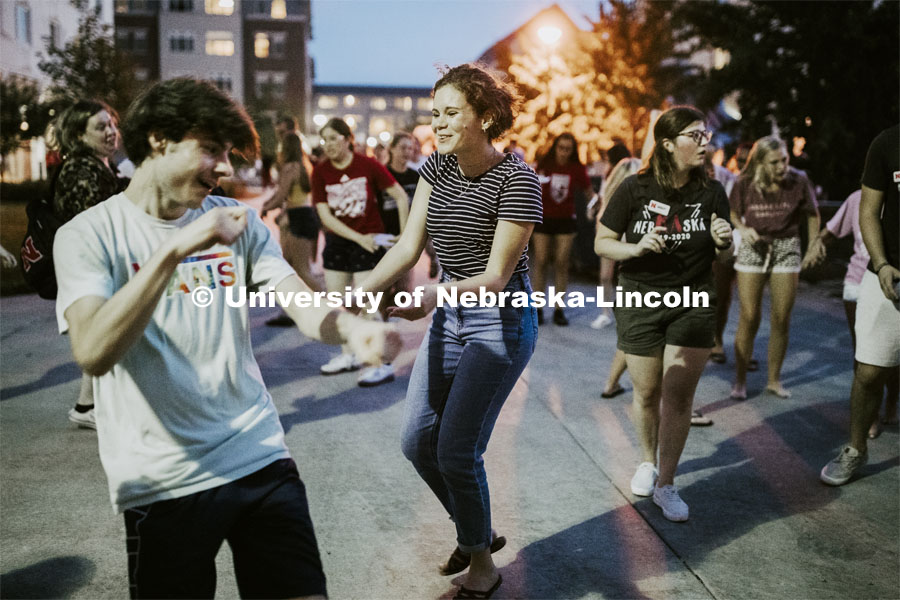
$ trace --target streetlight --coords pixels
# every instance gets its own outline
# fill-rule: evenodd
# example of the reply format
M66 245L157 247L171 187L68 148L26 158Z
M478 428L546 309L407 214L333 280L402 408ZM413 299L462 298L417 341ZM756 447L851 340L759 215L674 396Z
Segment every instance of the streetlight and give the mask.
M537 33L542 42L548 45L552 45L559 41L562 35L562 31L558 27L552 26L544 26L539 29Z

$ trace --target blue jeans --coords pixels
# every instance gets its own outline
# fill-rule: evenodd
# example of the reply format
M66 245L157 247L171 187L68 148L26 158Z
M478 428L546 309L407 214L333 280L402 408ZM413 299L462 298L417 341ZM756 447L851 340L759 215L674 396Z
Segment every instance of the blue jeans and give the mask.
M516 308L508 306L487 308L439 307L435 310L432 323L421 346L410 377L402 442L403 452L443 505L456 525L459 549L469 553L489 548L491 540L490 501L483 456L500 410L532 355L537 338L536 310L532 307ZM504 291L532 291L527 274L514 274Z

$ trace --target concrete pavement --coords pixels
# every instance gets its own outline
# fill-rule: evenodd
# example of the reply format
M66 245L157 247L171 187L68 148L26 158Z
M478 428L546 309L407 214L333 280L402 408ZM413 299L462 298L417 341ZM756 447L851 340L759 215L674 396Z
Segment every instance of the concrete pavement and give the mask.
M898 434L895 426L870 443L870 463L859 480L838 489L821 485L816 475L847 437L852 357L850 339L835 285L800 286L783 380L795 395L788 401L761 394L765 373L750 374L750 399L742 403L727 400L733 365L709 365L699 385L695 405L716 422L712 427L692 428L676 481L692 511L687 524L668 523L650 500L631 496L628 483L640 457L629 414L630 382L622 380L629 393L607 401L599 398L615 343L614 329L590 330L597 309L570 310L571 327L542 326L536 353L503 410L486 456L495 527L510 543L494 557L505 579L496 598L894 598L900 596L898 569ZM409 371L426 321L401 324L407 346L397 361L397 381L374 389L357 388L354 373L325 378L317 370L335 350L304 338L295 330L265 327L273 309L251 309L253 342L258 362L281 415L289 444L307 487L332 598L450 598L461 577L441 578L435 570L454 548L454 530L436 500L399 451L399 432ZM4 598L122 598L127 596L124 524L111 510L93 431L75 429L65 417L78 392L80 373L69 352L67 339L57 335L52 303L30 296L0 298L0 594ZM219 556L218 598L238 597L226 545ZM764 321L754 354L764 363L768 330ZM725 337L730 360L736 317L736 304Z

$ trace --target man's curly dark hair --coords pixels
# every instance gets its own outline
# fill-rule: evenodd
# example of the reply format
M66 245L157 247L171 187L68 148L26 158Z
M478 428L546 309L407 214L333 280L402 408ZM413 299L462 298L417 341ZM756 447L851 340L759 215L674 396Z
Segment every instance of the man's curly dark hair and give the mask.
M125 150L133 163L138 166L150 155L151 149L148 138L152 134L173 142L179 142L189 134L208 138L220 144L231 143L236 151L246 158L254 158L259 150L259 138L251 119L241 106L209 82L188 78L177 78L158 83L144 92L130 105L121 128Z

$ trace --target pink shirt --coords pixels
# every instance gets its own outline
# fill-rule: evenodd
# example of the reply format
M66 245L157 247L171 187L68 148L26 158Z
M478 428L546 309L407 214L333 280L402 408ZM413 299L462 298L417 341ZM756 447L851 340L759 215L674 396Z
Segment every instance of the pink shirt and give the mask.
M854 237L854 252L850 259L844 283L860 284L870 257L864 244L859 224L859 207L861 195L861 190L857 190L848 196L835 215L826 223L826 229L838 238L842 238L852 233Z

